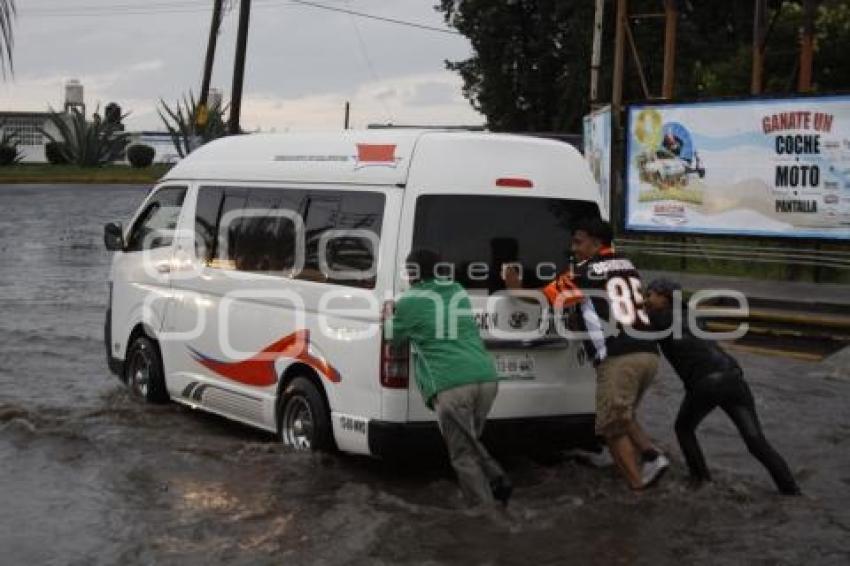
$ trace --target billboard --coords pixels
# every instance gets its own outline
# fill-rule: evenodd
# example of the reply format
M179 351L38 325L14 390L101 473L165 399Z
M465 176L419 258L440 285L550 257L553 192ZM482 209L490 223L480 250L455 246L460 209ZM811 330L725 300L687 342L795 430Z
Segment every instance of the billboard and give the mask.
M611 110L609 105L584 117L583 124L584 155L589 164L594 177L597 182L604 211L610 212L611 176L611 157L612 135Z
M626 161L626 229L640 231L836 239L850 239L850 96L813 97L631 106L628 113Z

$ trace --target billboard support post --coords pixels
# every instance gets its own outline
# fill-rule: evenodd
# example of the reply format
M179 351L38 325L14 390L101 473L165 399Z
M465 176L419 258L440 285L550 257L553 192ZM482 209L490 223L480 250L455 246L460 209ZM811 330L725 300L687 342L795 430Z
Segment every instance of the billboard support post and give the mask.
M766 0L754 0L754 15L753 34L752 59L751 94L756 95L762 93L764 58L764 49L766 28L767 12Z
M623 127L622 117L623 83L624 67L625 45L625 27L627 15L627 0L617 0L615 31L615 45L613 67L612 96L612 108L615 121L615 127L619 129Z
M590 103L592 111L598 103L598 90L599 74L601 62L601 46L604 6L606 0L596 0L594 20L593 41L592 45L591 68Z
M801 38L798 83L798 92L811 92L814 39L814 23L816 4L815 0L804 0L803 13L803 24Z
M672 99L674 95L675 75L676 41L678 13L677 8L677 0L665 0L665 34L662 87L662 97L667 100Z

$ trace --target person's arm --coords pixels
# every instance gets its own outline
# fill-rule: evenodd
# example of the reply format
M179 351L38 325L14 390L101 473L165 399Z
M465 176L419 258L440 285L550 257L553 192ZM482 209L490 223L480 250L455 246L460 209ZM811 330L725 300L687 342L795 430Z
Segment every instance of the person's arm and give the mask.
M571 270L567 270L550 283L541 290L552 306L557 304L563 308L572 306L578 304L584 299L584 295L579 287L578 282Z
M569 270L560 275L554 280L538 291L543 293L550 305L558 304L562 307L568 307L578 304L583 299L583 295L580 290L573 275ZM517 269L512 266L506 266L503 278L507 289L512 290L522 289L522 279ZM519 299L527 302L538 303L534 298L526 296L520 296Z
M667 331L672 327L673 321L673 311L671 307L663 310L650 310L648 313L651 325L651 330L659 332Z

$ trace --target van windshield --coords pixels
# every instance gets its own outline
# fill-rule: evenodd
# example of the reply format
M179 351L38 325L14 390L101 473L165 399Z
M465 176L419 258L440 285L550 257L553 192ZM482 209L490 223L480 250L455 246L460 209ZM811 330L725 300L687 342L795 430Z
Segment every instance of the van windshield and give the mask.
M599 216L598 206L595 202L567 199L466 195L424 195L417 199L413 240L413 248L425 247L439 252L445 261L453 265L456 281L468 289L485 289L491 293L505 288L501 276L501 268L504 263L518 263L522 264L524 286L529 289L543 286L568 265L570 257L570 240L572 227L578 219L589 216Z

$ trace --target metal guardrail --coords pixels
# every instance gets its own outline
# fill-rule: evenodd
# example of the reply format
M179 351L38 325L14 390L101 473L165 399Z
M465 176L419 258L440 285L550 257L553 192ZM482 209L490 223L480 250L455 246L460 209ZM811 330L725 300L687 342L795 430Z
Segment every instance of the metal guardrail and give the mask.
M741 261L763 263L791 264L816 267L825 267L850 270L850 251L844 253L840 250L805 248L787 248L772 246L751 245L731 243L711 243L680 241L658 241L623 238L615 240L618 248L648 255L672 257L691 257L710 260Z

